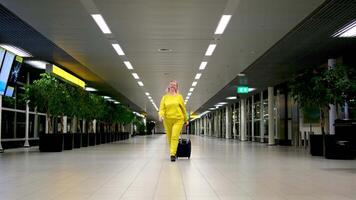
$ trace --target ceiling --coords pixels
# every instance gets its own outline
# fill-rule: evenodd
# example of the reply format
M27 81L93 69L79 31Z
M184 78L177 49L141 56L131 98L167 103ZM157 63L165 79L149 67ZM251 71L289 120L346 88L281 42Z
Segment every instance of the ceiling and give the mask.
M188 110L195 111L199 109L236 78L237 74L242 72L248 68L322 4L325 0L272 0L268 1L252 0L119 0L38 0L34 1L18 0L0 0L0 3L10 10L91 72L99 79L104 81L112 92L118 92L134 104L146 111L152 117L156 117L156 111L144 94L149 92L158 106L169 80L178 80L181 94L185 97L198 70L200 63L203 59L208 59L209 63L191 97L187 104ZM109 35L103 34L90 16L94 11L102 14L113 34ZM214 32L222 14L233 14L230 22L223 35L214 38ZM140 88L123 63L123 59L129 59L145 86ZM213 56L209 58L204 58L205 51L212 40L218 44ZM113 40L118 42L126 54L125 58L119 57L111 46ZM173 49L168 53L157 52L161 48Z

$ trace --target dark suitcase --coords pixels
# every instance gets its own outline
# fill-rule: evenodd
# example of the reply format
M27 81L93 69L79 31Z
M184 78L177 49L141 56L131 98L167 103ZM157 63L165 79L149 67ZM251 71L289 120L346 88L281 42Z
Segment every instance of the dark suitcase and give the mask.
M190 139L180 138L179 141L177 151L177 155L178 159L180 157L188 157L188 159L190 158L191 154L191 143Z

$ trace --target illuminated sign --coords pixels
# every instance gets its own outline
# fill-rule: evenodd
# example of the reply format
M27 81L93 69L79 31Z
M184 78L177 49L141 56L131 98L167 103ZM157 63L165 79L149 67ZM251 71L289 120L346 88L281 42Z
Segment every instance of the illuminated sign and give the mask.
M70 82L83 88L85 87L85 82L78 78L74 76L60 68L54 65L52 65L52 73Z

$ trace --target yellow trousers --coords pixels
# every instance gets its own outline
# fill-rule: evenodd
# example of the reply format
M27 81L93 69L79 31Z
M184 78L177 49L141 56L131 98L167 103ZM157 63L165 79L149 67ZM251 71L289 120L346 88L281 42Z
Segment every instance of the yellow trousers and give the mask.
M182 119L164 119L163 123L167 137L167 141L169 146L170 151L170 155L176 155L176 151L177 151L179 137L184 123L184 120Z

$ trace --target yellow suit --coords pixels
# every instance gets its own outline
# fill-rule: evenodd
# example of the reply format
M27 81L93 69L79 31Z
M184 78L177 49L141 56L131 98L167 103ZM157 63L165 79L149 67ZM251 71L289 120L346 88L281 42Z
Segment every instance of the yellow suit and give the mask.
M160 104L159 115L163 118L163 122L167 137L167 140L169 145L170 151L170 155L172 156L176 155L179 137L181 132L181 130L185 122L187 122L186 108L185 107L182 95L178 94L175 95L167 94L162 97Z

